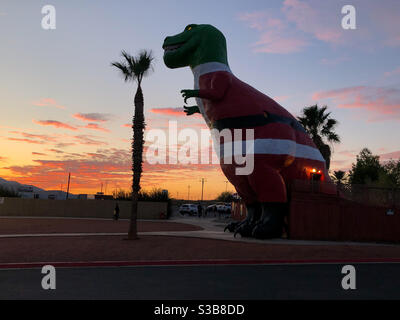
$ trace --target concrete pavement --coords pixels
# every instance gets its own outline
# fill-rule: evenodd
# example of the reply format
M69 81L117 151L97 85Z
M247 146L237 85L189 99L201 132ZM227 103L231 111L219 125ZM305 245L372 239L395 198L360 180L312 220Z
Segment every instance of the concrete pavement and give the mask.
M42 276L40 269L0 270L0 299L157 299L161 300L182 299L208 300L219 299L245 300L250 299L400 299L400 264L359 264L355 265L357 273L356 280L356 290L344 290L341 285L342 278L341 269L343 265L339 264L330 264L294 265L269 265L231 266L227 265L215 266L179 266L76 268L56 268L56 290L42 290L41 285Z

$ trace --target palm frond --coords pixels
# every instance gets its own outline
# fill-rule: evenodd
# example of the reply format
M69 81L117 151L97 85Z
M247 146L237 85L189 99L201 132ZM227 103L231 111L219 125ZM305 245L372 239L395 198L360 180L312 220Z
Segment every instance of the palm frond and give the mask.
M124 78L125 82L132 80L132 75L131 71L130 71L128 66L123 62L115 62L111 63L111 65L119 69Z
M336 133L332 132L330 133L326 136L326 137L329 142L333 142L338 143L340 142L340 138Z
M121 53L121 54L125 60L128 67L131 73L135 74L134 69L135 69L136 61L135 57L134 57L123 50Z

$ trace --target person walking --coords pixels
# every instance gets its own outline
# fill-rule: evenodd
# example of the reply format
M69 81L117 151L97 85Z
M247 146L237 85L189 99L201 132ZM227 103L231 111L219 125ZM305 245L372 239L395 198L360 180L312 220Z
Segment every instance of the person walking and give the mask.
M202 215L202 208L201 204L198 204L198 217L200 218Z
M119 218L119 212L120 210L118 204L117 202L114 210L114 220L116 220L116 222Z

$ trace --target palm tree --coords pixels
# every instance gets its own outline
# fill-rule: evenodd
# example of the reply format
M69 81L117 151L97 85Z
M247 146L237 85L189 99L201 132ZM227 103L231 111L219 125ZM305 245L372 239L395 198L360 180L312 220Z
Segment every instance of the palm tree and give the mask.
M138 197L140 189L140 182L142 171L143 152L145 123L144 114L144 99L141 86L143 78L152 70L152 64L154 59L151 51L142 50L136 58L122 50L123 61L119 62L113 62L111 65L119 69L126 82L131 81L137 81L137 88L134 100L135 109L132 123L133 125L132 158L132 169L133 173L132 186L132 201L130 225L128 235L128 239L132 240L137 239L137 223L138 201Z
M333 180L339 185L343 183L345 179L346 172L341 170L337 170L339 171L334 171L333 175L332 176Z
M302 115L298 117L299 122L303 125L304 128L310 135L315 144L320 151L322 155L326 162L327 170L330 167L331 149L328 143L340 143L340 138L337 133L334 132L335 128L338 123L337 119L330 118L331 112L326 112L327 106L319 108L317 104L312 106L306 107L302 110Z

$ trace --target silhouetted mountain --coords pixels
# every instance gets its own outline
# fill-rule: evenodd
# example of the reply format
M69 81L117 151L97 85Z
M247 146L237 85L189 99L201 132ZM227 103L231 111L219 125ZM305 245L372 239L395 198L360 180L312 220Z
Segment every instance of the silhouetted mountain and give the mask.
M15 181L9 181L2 178L0 178L0 186L2 186L5 188L17 191L22 188L27 188L31 187L32 188L32 192L41 192L46 191L46 190L39 188L33 185L28 185L19 183Z

